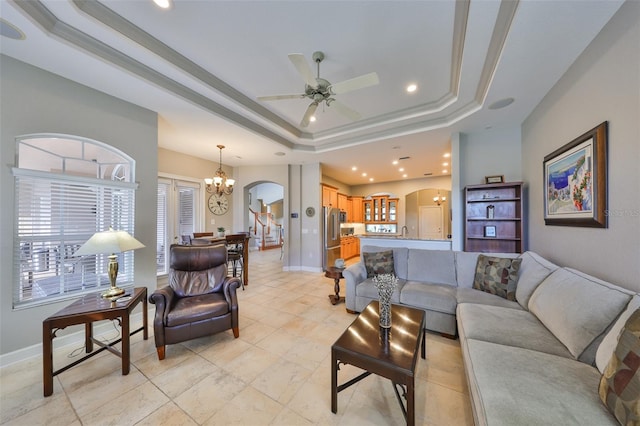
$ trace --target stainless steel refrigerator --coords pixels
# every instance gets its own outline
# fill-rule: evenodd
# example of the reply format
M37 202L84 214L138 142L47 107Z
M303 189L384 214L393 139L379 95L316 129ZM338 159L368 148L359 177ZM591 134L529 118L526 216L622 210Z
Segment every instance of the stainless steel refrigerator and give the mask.
M336 259L340 258L340 222L339 217L340 211L338 208L328 207L323 207L323 270L326 271L328 266L334 266Z

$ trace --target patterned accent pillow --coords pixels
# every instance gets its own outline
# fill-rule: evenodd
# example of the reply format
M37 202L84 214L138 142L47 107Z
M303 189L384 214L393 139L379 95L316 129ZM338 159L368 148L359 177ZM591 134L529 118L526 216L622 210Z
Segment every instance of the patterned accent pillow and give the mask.
M367 278L371 278L379 274L395 274L394 267L393 253L392 249L387 251L371 252L364 252L363 254L364 262L367 274Z
M521 257L516 259L487 256L481 254L478 257L475 276L474 279L473 288L482 291L496 295L512 301L516 300L515 296L519 269L522 261Z
M629 318L620 334L617 346L601 378L599 389L600 398L621 425L640 424L640 310L636 310Z

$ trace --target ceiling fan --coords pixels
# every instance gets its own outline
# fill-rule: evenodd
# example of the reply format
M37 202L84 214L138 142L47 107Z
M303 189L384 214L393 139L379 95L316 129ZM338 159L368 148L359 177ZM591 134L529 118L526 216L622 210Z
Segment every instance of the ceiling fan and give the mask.
M336 100L334 96L340 94L367 87L379 84L378 75L374 72L333 84L326 80L320 77L320 64L325 57L324 52L318 51L313 53L312 58L317 65L317 78L313 73L303 54L289 54L288 57L304 80L305 84L305 92L300 94L265 96L256 98L261 101L267 101L287 99L308 98L312 100L305 113L300 124L303 127L307 127L318 106L323 102L329 107L333 107L338 112L352 120L355 121L361 118L360 114L356 111Z

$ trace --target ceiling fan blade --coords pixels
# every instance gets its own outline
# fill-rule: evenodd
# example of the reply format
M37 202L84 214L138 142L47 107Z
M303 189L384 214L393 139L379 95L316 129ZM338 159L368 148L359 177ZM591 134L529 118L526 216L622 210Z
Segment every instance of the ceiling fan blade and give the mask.
M379 84L377 73L374 72L367 74L347 80L329 86L329 90L334 94L339 94L372 86Z
M305 94L291 94L289 95L282 95L264 96L258 97L257 100L264 101L282 100L287 99L301 99L305 97Z
M314 114L318 106L318 104L314 102L309 105L309 106L306 111L304 116L300 124L302 128L303 127L307 127L309 123L311 118Z
M288 56L290 60L296 68L298 72L302 77L306 84L314 88L318 88L318 84L314 75L304 55L300 54L289 54Z
M342 103L333 99L328 105L331 108L335 109L339 113L353 121L358 121L361 117L361 114Z

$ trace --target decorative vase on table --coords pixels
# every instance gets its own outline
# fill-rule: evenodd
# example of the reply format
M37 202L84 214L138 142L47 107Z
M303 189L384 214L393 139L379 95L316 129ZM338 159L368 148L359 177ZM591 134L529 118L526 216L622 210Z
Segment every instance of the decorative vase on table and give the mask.
M380 327L387 329L391 327L392 320L391 315L391 298L397 285L398 278L393 274L380 274L373 277L374 283L378 291L379 299L379 315L380 319L379 322Z

